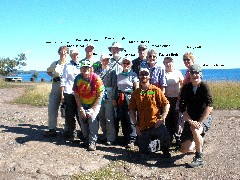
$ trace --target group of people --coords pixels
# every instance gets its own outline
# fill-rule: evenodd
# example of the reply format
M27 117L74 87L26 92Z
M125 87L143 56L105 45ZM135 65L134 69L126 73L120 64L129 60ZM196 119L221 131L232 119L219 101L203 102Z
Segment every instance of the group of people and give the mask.
M57 50L61 60L53 62L47 70L48 75L52 77L52 89L50 95L48 109L48 126L49 130L44 133L44 137L52 137L57 136L57 119L60 103L65 103L66 107L66 112L64 130L63 136L72 141L76 138L76 122L80 124L84 145L91 151L95 151L98 138L99 123L102 131L102 136L100 140L108 145L115 145L119 137L120 122L122 130L124 142L127 148L131 148L138 144L140 154L149 154L153 152L151 146L160 141L159 149L163 152L163 156L167 158L171 157L169 149L174 137L176 142L181 148L181 152L186 153L190 151L196 150L195 156L192 162L188 164L191 168L203 165L203 160L202 155L205 133L210 128L212 120L211 113L212 109L212 96L206 83L202 82L202 71L200 66L194 63L194 57L192 53L188 52L183 55L183 61L187 69L185 76L178 70L174 66L174 62L172 57L165 57L163 60L163 66L157 63L157 52L153 49L147 50L147 46L143 44L138 45L138 51L139 57L133 60L129 57L121 57L121 53L124 49L119 42L115 42L108 48L112 56L106 53L102 54L99 61L93 57L94 51L94 45L90 43L85 46L86 57L79 61L79 52L77 48L72 48L70 51L66 46L62 46ZM70 54L71 61L67 63L67 54ZM182 129L178 127L184 126Z

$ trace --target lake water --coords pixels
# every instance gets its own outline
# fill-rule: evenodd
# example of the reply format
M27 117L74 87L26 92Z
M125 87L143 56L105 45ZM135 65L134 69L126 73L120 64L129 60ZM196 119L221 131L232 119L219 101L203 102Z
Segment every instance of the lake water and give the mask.
M238 69L203 69L203 80L208 81L236 81L240 82L240 68L236 68ZM42 77L46 82L50 82L51 81L51 77L47 75L47 73L42 71L40 72L38 72L38 77L36 80L36 82L41 82ZM30 82L30 78L32 77L32 74L19 74L18 76L22 77L24 82ZM186 71L185 69L180 71L182 72L183 76L184 75Z

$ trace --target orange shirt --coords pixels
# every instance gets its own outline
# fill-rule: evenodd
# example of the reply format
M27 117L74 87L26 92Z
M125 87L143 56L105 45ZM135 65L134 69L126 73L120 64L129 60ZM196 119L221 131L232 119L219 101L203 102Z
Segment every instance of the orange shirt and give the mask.
M137 109L138 115L138 123L141 131L142 130L154 127L156 121L160 119L161 117L160 111L159 109L167 105L169 102L162 91L157 87L153 85L149 85L149 87L147 91L143 92L139 88L134 91L131 96L131 98L129 104L129 109L132 110L136 111Z

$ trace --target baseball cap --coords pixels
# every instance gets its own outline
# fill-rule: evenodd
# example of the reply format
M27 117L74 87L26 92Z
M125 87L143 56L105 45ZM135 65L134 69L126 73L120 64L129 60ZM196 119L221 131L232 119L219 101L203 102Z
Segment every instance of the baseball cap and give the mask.
M75 47L71 49L70 50L70 56L75 53L79 53L79 50Z
M147 45L143 44L140 44L138 47L138 49L143 48L143 49L147 49Z
M85 48L90 47L91 47L95 48L93 44L92 43L88 43Z
M130 56L125 56L122 61L126 60L130 62L131 64L132 62Z
M149 70L146 68L142 68L139 70L139 74L142 72L147 72L149 75Z
M196 72L199 73L202 77L202 70L200 66L201 65L195 64L193 64L190 68L190 73L194 74L192 73Z
M108 54L104 53L102 53L100 57L100 60L106 59L110 59L111 58Z

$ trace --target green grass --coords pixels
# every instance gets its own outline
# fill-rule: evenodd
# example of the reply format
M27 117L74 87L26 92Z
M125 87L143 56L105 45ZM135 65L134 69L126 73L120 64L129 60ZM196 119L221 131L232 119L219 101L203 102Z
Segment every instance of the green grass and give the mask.
M213 96L214 105L214 109L240 109L240 82L206 82L208 83ZM15 103L24 104L26 104L38 106L45 106L48 104L50 89L51 91L51 83L27 83L24 85L24 83L15 83L11 82L11 83L0 80L0 88L10 88L15 86L25 86L26 88L25 94L21 96L14 100Z
M240 83L238 82L208 82L209 86L213 96L214 105L214 109L240 109Z
M16 87L18 83L19 85L19 83L6 82L5 83L4 78L0 78L0 89L9 88Z
M124 173L125 172L117 171L116 168L117 167L125 166L123 165L125 164L121 161L118 162L115 162L109 166L101 169L100 170L86 173L79 174L71 177L71 179L76 180L107 180L105 179L112 180L126 180L131 178ZM118 169L120 168L117 168Z
M27 104L37 106L47 106L48 104L49 96L51 89L51 83L32 83L31 85L27 85L25 91L25 93L21 96L15 99L14 102L14 103L23 104Z

